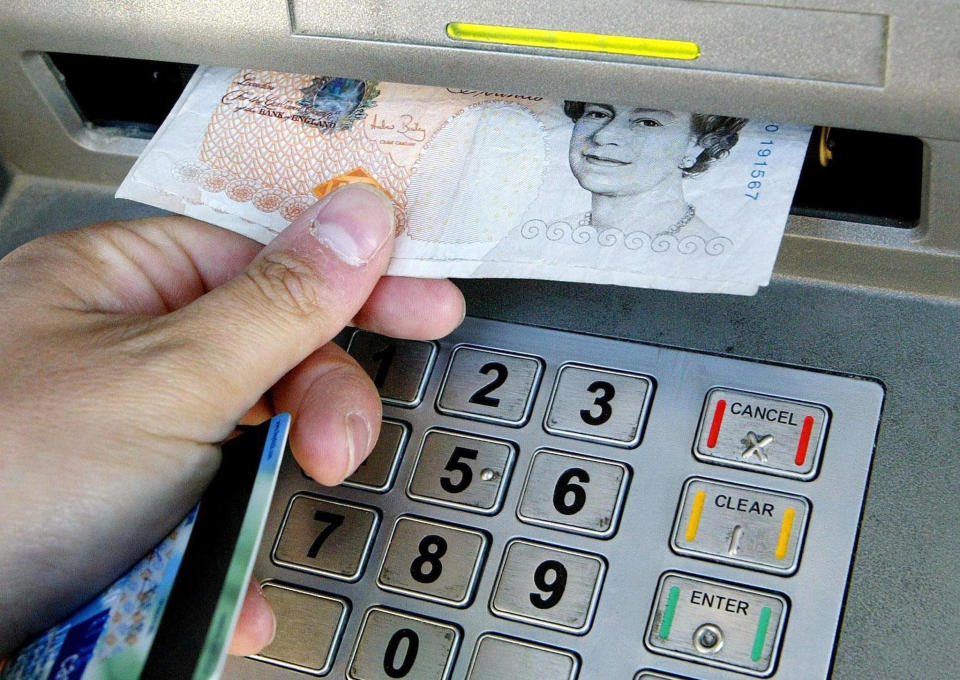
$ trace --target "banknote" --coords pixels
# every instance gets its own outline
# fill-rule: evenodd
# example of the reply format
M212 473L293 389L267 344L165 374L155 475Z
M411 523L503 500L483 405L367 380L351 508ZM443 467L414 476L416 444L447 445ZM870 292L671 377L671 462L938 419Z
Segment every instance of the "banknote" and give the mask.
M770 279L811 128L783 122L645 108L641 91L624 94L625 103L572 101L511 93L400 84L326 76L240 69L200 67L166 121L131 170L116 194L227 227L266 244L323 193L346 181L368 181L381 187L394 202L398 231L388 273L402 276L536 278L649 287L686 291L752 294Z

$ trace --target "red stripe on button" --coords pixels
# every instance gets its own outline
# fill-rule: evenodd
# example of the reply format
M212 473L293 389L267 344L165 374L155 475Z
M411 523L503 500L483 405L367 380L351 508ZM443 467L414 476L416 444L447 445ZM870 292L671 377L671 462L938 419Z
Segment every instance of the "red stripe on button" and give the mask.
M726 400L720 399L717 403L707 441L707 448L714 448L717 443L720 429L723 418L726 405Z
M795 464L800 467L804 464L808 448L814 420L813 416L805 416L803 423L795 458Z

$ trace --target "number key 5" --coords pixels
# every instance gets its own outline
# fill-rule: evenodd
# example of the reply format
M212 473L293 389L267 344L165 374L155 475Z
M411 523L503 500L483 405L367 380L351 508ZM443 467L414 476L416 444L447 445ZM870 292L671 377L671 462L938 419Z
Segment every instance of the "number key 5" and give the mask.
M410 497L425 502L448 506L485 514L493 514L499 511L515 457L515 446L504 441L432 429L425 435L407 491Z

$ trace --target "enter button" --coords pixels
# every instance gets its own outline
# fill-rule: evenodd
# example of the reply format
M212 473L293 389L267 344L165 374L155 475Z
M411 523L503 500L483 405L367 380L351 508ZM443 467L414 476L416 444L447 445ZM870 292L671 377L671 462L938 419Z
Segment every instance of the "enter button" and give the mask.
M672 547L679 554L785 575L794 573L797 569L809 512L809 502L802 497L733 484L693 478L686 482L673 532Z

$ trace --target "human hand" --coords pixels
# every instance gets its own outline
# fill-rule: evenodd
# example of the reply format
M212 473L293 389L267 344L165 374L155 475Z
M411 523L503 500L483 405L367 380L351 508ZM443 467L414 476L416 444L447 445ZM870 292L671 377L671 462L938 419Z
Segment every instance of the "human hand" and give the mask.
M0 655L50 625L107 586L165 536L195 504L218 467L221 443L240 422L254 423L286 410L294 417L289 443L300 466L321 484L337 485L363 461L378 437L381 409L378 393L362 369L330 340L348 323L398 337L426 339L448 334L464 316L463 298L450 281L381 277L392 249L393 209L379 191L350 184L310 208L266 248L234 233L186 218L174 217L105 224L48 236L23 246L0 261L0 412L5 416L0 439ZM275 622L257 585L251 583L230 652L252 654L271 639Z

